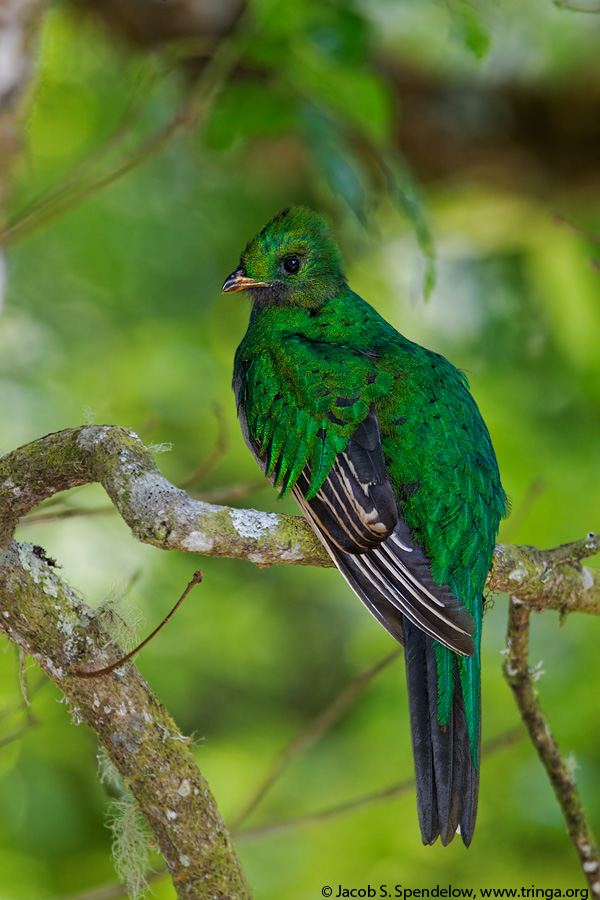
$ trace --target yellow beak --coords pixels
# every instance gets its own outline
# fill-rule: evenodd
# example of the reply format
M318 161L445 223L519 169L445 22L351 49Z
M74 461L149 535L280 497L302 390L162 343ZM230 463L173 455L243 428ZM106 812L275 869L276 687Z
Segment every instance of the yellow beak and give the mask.
M251 287L269 286L268 282L258 281L245 275L243 269L238 268L226 279L222 287L222 293L231 292L236 292L244 290Z

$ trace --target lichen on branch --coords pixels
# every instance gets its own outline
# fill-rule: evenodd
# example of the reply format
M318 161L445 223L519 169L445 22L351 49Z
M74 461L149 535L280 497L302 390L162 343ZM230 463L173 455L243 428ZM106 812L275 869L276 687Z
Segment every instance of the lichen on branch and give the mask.
M503 669L532 742L545 769L560 806L568 833L578 854L584 875L595 897L600 897L600 854L588 823L580 796L568 765L544 717L534 685L534 675L528 664L530 608L511 597L509 604L509 615L506 650Z
M152 456L134 432L117 426L95 426L91 425L50 434L20 448L0 459L0 546L6 546L11 540L18 521L42 501L58 492L92 482L100 483L137 540L165 549L244 559L263 565L282 563L331 567L332 561L306 521L300 517L213 505L193 498L162 476ZM580 560L600 552L600 537L591 533L585 539L550 550L514 545L497 545L487 586L491 591L506 592L535 607L600 614L600 570L583 567Z
M100 679L82 679L73 674L74 667L80 665L82 657L95 669L107 661L107 648L118 658L123 653L103 628L101 616L87 607L32 545L13 542L0 552L0 629L25 652L33 656L66 697L76 718L92 727L151 828L180 898L217 898L221 900L246 900L251 897L227 830L209 788L195 762L188 739L181 734L169 714L131 663Z

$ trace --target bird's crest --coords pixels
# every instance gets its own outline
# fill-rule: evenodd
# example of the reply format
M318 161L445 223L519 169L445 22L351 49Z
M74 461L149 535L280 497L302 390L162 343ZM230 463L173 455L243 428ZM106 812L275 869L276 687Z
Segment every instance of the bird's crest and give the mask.
M345 283L341 256L334 239L328 219L323 215L304 207L288 207L280 212L256 235L250 240L240 258L240 267L247 275L269 284L283 284L292 290L280 292L279 296L294 304L306 306L318 305ZM287 275L281 264L287 258L298 257L301 263L298 272ZM261 292L255 292L255 299L260 300Z

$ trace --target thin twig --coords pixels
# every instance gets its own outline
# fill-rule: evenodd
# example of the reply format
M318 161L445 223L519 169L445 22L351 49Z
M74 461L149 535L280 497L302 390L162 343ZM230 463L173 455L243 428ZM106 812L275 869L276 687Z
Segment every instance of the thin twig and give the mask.
M359 674L350 681L308 726L287 745L275 759L255 790L241 813L232 825L232 830L237 830L255 810L275 783L294 759L307 751L348 710L355 701L360 692L368 686L378 674L401 655L402 650L398 649Z
M218 487L205 491L193 495L195 499L210 503L228 503L242 499L258 491L270 486L267 480L262 478L251 481Z
M74 895L68 898L61 898L61 900L119 900L123 898L126 900L129 895L127 886L120 884L113 884L102 887L93 889L85 894L80 894ZM150 884L167 875L167 871L164 868L159 871L153 872L146 876L146 882Z
M500 536L502 541L511 541L514 535L518 533L523 523L534 507L540 497L546 489L546 483L542 478L538 477L533 480L518 504L511 512L510 517L502 523L501 527Z
M238 832L232 830L237 844L248 841L268 838L286 833L301 827L321 824L330 819L338 817L359 808L377 803L398 796L409 791L414 788L414 778L411 777L402 782L390 786L382 790L363 795L340 804L317 811L257 827L246 831Z
M414 788L414 776L379 791L369 793L328 808L289 819L264 825L235 834L236 843L276 836L290 831L300 827L320 824L330 819L343 815L356 809L377 803L400 795ZM514 743L524 735L523 728L519 726L508 731L487 742L482 749L482 758L489 756L501 749Z
M205 480L225 454L227 449L228 441L226 422L222 407L218 404L214 404L213 408L217 424L217 439L214 447L209 453L182 482L178 485L186 490L192 485L198 484Z
M104 172L88 178L66 179L11 220L1 234L1 243L7 246L24 237L75 207L83 201L93 196L159 152L177 132L194 128L207 114L239 59L240 55L238 35L242 27L242 15L236 24L236 30L222 40L204 69L203 75L192 92L170 120L144 140L130 152L123 155L122 160L106 168ZM85 159L80 165L80 172L84 173L89 167ZM93 160L102 150L97 148L90 153Z
M580 6L566 1L568 0L553 0L555 6L562 9L567 9L573 11L585 13L598 14L600 13L600 7L590 7Z
M43 524L77 518L115 515L119 512L114 505L105 505L93 507L76 507L67 505L59 496L44 502L42 509L37 513L31 513L21 519L20 527ZM244 499L260 490L267 488L269 484L263 477L252 481L221 485L208 490L189 494L196 500L213 504L231 503ZM45 512L50 506L57 507L56 511Z
M32 687L28 688L25 682L25 662L28 656L21 648L17 646L19 661L19 673L21 697L17 703L0 711L0 721L10 718L20 712L24 713L25 721L11 732L0 739L0 749L20 739L32 729L38 725L38 720L33 711L31 700L41 689L47 685L48 681L45 677L36 681Z
M109 674L122 666L134 656L149 643L162 628L167 624L186 598L194 586L202 581L203 571L196 571L180 597L174 606L154 630L140 643L135 648L112 664L96 670L83 670L76 668L72 669L72 674L82 678L95 678Z
M594 243L600 245L600 235L589 232L560 214L554 214L554 221L560 226L569 230L587 242ZM588 261L594 269L600 269L600 260L593 258ZM595 12L600 13L600 8L596 9L583 9L577 10L584 12Z
M30 720L32 724L35 724L34 716L31 707L26 704L22 695L17 703L11 706L6 707L0 711L0 722L9 718L21 712L25 713L26 717ZM33 686L28 689L28 696L30 700L39 693L40 690L46 687L48 683L48 679L42 676L35 682ZM20 654L20 648L18 648Z
M0 739L0 749L2 749L10 744L19 740L23 737L38 724L36 720L32 719L26 722L21 726L11 733Z
M23 226L29 220L33 218L43 209L52 206L57 200L80 188L86 177L90 177L94 168L103 162L110 153L118 149L130 133L132 127L143 111L143 106L157 81L166 74L166 70L160 71L155 67L143 78L130 96L120 120L110 134L69 170L59 181L42 192L10 220L7 231L18 224Z
M47 199L24 211L7 224L2 237L3 246L8 246L23 238L74 208L83 201L92 197L157 153L181 127L191 122L191 104L188 100L166 124L147 138L121 161L104 172L81 183L72 184L68 183L50 194Z
M590 827L576 786L566 763L543 715L528 663L530 609L511 596L509 606L509 616L507 638L507 651L503 667L505 676L513 692L516 702L533 744L547 773L562 811L569 835L574 844L580 859L584 874L594 895L600 895L600 854Z
M20 523L21 527L65 520L87 516L93 516L112 515L118 512L114 506L84 507L70 507L66 505L62 508L54 512L45 513L43 510L35 514L31 514L23 518Z
M600 245L600 234L595 234L586 231L580 226L574 223L559 213L555 213L553 217L555 222L560 226L569 230L588 242L595 243ZM600 12L600 8L596 11Z
M20 647L19 652L19 677L21 693L26 709L31 708L31 702L29 696L25 675L26 671L27 655Z

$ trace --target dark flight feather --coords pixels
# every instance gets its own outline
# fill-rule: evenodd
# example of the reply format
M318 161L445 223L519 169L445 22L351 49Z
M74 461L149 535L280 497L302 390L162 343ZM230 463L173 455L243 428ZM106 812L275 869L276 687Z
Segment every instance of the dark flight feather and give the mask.
M436 585L431 575L430 562L412 535L396 505L382 453L377 415L372 410L352 435L345 450L338 455L325 482L312 500L305 499L312 479L308 465L302 472L293 490L297 500L343 575L368 608L398 640L403 615L425 632L456 652L470 656L474 651L475 623L471 615L446 584Z

